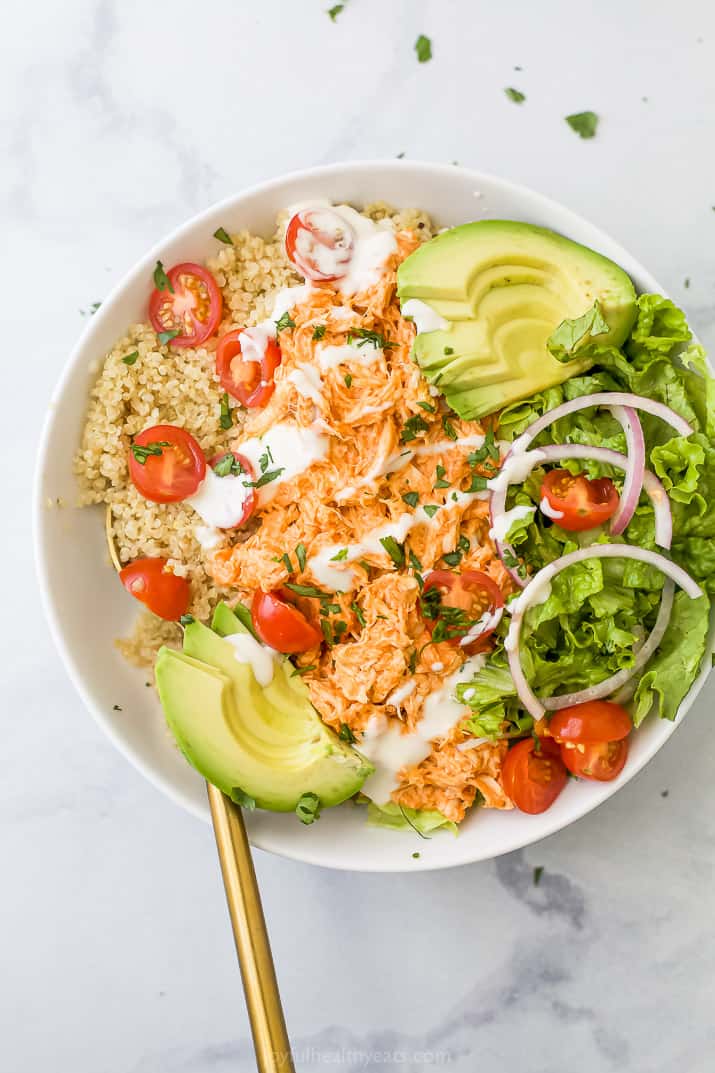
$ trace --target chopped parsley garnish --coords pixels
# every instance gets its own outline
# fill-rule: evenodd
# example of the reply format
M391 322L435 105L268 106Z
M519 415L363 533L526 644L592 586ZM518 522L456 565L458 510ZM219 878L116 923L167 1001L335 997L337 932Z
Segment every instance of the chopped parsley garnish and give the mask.
M173 329L158 333L157 339L161 345L165 345L179 335L180 331L177 329Z
M424 410L430 413L436 413L436 407L432 404L426 401L418 400L416 404Z
M228 393L224 392L221 397L220 402L220 427L225 430L231 429L233 422Z
M295 553L301 573L305 570L306 562L306 550L303 543L299 542L295 548Z
M274 470L264 472L255 482L243 482L244 487L258 489L277 479L284 471L284 467L281 467Z
M524 93L512 87L507 87L504 91L507 97L512 101L516 103L522 103L527 99Z
M339 14L344 10L345 4L343 3L338 3L329 8L326 12L329 16L332 22L335 22Z
M418 61L422 63L429 61L432 57L432 46L431 39L421 33L416 40L414 47Z
M358 348L368 345L372 345L374 349L394 349L398 344L389 341L380 333L369 329L361 328L349 330L347 337L347 342L350 346L355 340Z
M326 333L326 325L315 325L312 335L312 341L318 341L323 339Z
M403 493L401 497L405 503L415 509L419 501L419 493L415 491Z
M346 387L350 388L354 379L350 373L346 373L344 376L344 380Z
M473 474L471 478L471 483L466 493L473 493L479 491L483 491L487 489L487 478L479 475Z
M195 621L194 616L189 614L185 614L179 617L179 621L180 625L184 627L191 624Z
M157 441L144 445L140 445L135 443L131 444L130 449L134 457L139 464L145 465L148 457L155 456L161 456L163 453L163 448L172 446L168 441Z
M450 440L454 441L458 441L458 435L447 415L442 415L442 427L445 433Z
M157 290L162 291L168 290L172 295L174 292L174 288L169 278L164 269L161 261L157 261L153 276L154 284Z
M544 870L543 866L536 866L533 870L533 885L538 886L542 876Z
M457 545L458 549L462 551L464 555L469 552L470 548L470 542L468 538L463 534L459 538Z
M579 112L566 116L565 120L571 128L583 139L589 139L594 137L596 133L599 120L598 115L592 111Z
M233 787L230 794L232 800L242 808L252 811L256 808L256 800L239 787Z
M233 245L233 241L227 231L223 227L219 227L213 234L214 238L223 243Z
M430 519L432 518L440 508L440 504L428 504L423 507L423 509Z
M275 322L277 333L290 328L295 328L295 323L287 311Z
M408 419L402 429L400 435L400 442L405 443L410 441L416 439L420 432L428 431L429 426L421 415L415 414Z
M295 811L298 818L303 824L308 825L319 819L321 808L320 798L314 793L310 792L302 795L297 804Z
M134 351L124 356L121 360L125 365L130 366L134 365L137 360L139 356L138 351Z
M346 561L348 553L348 548L346 547L339 550L335 555L331 557L330 561Z
M344 721L340 726L339 735L338 735L341 740L349 744L353 744L357 740L351 729Z
M306 666L300 667L295 668L291 674L291 677L302 676L317 669L317 665L310 665Z
M463 556L461 551L456 550L452 552L447 553L442 556L444 562L453 567L458 566L461 561Z
M416 571L421 571L423 568L421 562L411 549L408 554L408 558L409 564L412 569Z
M450 356L454 354L454 350L452 347L446 346L443 348L443 352L445 356Z
M381 544L395 565L399 567L404 565L405 561L405 556L404 547L392 536L387 536L379 539Z
M212 466L214 472L218 477L237 476L243 474L245 471L241 463L230 450L222 455L216 463Z
M446 472L446 468L439 463L436 468L436 475L437 479L434 486L434 489L442 489L450 487L450 482L444 479Z
M287 582L285 587L296 593L296 595L308 598L315 598L321 600L329 600L329 594L313 586Z
M356 617L361 627L365 628L366 624L366 620L363 612L357 602L353 602L350 606Z

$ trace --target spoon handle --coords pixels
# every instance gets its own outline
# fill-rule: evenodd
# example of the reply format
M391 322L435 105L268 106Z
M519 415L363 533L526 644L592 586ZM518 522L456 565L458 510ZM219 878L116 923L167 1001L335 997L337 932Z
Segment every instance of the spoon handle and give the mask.
M206 784L217 845L254 1043L258 1073L294 1073L294 1069L265 921L250 848L240 808L214 786Z

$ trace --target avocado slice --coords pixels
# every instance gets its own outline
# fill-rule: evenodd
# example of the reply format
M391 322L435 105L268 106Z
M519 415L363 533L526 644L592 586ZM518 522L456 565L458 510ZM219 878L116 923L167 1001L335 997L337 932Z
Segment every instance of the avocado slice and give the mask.
M168 725L185 757L204 777L240 803L244 794L254 798L258 807L275 811L293 811L304 793L316 793L323 808L338 804L356 793L372 770L370 763L323 724L311 703L305 683L297 676L291 678L292 666L284 657L275 656L273 679L266 687L257 682L250 663L239 660L237 649L224 637L249 632L227 606L219 605L213 620L224 636L196 621L185 627L183 653L163 647L156 658L156 680Z
M601 346L621 346L630 332L636 316L636 294L632 281L618 265L592 250L545 228L513 221L487 220L459 226L443 233L418 248L398 268L398 294L402 303L419 298L449 323L447 327L417 334L411 354L429 382L438 386L455 412L464 419L478 418L585 371L593 362L586 348L592 341ZM581 339L569 361L557 360L547 349L547 340L563 321L579 318L597 302L608 329Z

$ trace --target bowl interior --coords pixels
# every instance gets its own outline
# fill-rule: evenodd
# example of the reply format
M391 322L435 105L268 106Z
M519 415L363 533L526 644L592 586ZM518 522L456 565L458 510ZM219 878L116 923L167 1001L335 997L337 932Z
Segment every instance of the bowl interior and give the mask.
M220 226L269 234L279 209L307 197L322 197L359 205L383 200L402 208L417 206L429 212L441 227L483 218L514 218L552 228L613 258L630 274L639 290L661 289L653 278L623 249L586 220L538 194L499 179L459 168L394 160L330 166L283 177L222 202L180 228L147 255L117 287L90 322L68 364L51 403L40 453L36 493L36 556L48 614L59 650L85 703L114 742L147 777L182 806L206 820L209 816L204 782L184 761L166 730L161 710L146 674L129 667L114 648L115 638L129 632L137 607L117 582L105 550L102 511L98 508L77 509L71 458L79 441L88 397L98 363L130 323L145 319L151 272L158 256L166 263L203 259L217 249L212 234ZM293 817L260 812L249 816L250 838L256 846L304 861L340 868L386 871L443 867L489 858L534 842L580 817L610 796L642 767L673 732L675 724L653 718L635 736L627 769L613 784L570 784L548 812L534 818L515 812L478 811L464 822L458 838L438 837L419 843L420 860L412 860L415 838L366 827L364 809L349 805L324 813L319 823L304 829ZM708 673L706 668L679 710L679 720L689 707Z

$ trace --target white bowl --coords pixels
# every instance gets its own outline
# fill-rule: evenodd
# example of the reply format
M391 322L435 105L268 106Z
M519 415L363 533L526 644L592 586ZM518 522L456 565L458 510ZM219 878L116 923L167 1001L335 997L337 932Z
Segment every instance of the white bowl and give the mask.
M440 226L450 226L485 217L517 219L550 227L613 258L631 275L639 291L662 290L649 273L611 238L573 212L536 193L500 179L458 167L392 160L339 164L294 173L253 188L216 205L173 232L142 259L106 299L85 330L66 367L51 404L40 449L35 498L35 544L40 583L55 640L70 675L90 711L114 743L147 778L180 805L207 821L209 816L204 782L173 746L154 692L146 687L147 675L126 665L113 644L116 637L129 631L137 610L135 601L124 592L107 560L101 510L93 508L77 509L72 457L80 438L89 391L96 374L96 364L130 324L144 319L154 262L200 261L217 250L213 232L220 226L270 234L279 209L311 196L359 205L382 199L399 207L419 207L429 212ZM459 836L441 835L419 843L415 836L367 827L364 809L349 805L325 812L318 823L305 828L292 816L258 812L247 817L253 845L299 860L331 867L367 871L394 871L441 868L490 858L540 840L589 812L630 780L668 739L702 687L711 662L705 667L682 704L675 723L652 718L634 735L627 767L614 783L571 783L544 815L477 810L463 823ZM60 497L67 506L49 509L47 503Z

